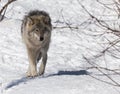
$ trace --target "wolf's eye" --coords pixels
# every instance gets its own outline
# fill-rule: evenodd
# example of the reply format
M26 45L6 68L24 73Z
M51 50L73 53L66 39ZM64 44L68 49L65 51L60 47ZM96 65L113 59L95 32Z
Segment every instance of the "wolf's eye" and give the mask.
M39 30L37 29L34 30L37 32L39 32Z

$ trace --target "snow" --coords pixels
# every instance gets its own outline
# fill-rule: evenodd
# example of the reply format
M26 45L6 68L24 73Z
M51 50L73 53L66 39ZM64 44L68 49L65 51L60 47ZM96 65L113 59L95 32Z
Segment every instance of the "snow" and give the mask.
M97 51L101 50L107 45L102 45L105 41L104 36L100 37L91 37L86 34L92 34L88 31L91 29L97 28L93 25L91 25L91 28L88 27L83 24L79 30L70 30L69 28L63 29L54 29L52 32L52 39L50 47L48 54L48 60L45 73L43 76L32 78L26 78L25 75L28 65L28 60L26 51L25 46L22 41L20 27L21 29L21 21L23 18L23 16L31 10L37 9L46 11L51 15L52 21L53 26L66 26L65 22L72 24L74 26L79 25L87 19L89 18L87 14L82 9L76 0L38 0L18 0L10 5L6 13L6 18L0 24L0 93L3 94L120 94L120 87L113 86L95 79L92 76L105 81L111 82L107 77L101 74L96 70L86 70L86 66L87 67L91 66L84 60L83 56L91 57L92 55L96 55ZM100 16L102 12L98 11L103 11L102 6L97 7L95 0L85 0L80 2L87 6L85 7L93 12L97 12ZM108 53L106 56L107 58L106 62L108 62L106 67L113 68L120 68L119 59L115 59L111 57ZM120 76L115 74L115 75L110 73L110 76L120 83ZM99 64L102 66L106 66L106 64L102 58L98 60L96 60L98 65ZM8 0L2 1L2 5L3 4ZM109 38L113 35L108 35ZM97 34L101 32L96 32ZM58 24L55 22L59 22ZM111 19L113 18L108 18Z

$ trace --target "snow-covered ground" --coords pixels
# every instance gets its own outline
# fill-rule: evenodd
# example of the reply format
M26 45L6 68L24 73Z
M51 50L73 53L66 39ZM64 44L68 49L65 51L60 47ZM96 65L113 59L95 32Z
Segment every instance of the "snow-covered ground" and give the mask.
M18 0L9 6L6 14L6 18L0 24L0 93L3 94L120 94L120 88L106 83L99 80L111 82L106 76L101 74L96 70L86 70L86 67L90 66L83 57L83 55L87 57L94 55L104 47L97 45L105 42L104 37L91 37L85 33L91 33L84 26L84 24L80 26L80 29L74 30L76 29L70 30L70 28L62 29L53 29L52 34L52 39L50 47L48 54L49 54L46 70L44 76L37 77L33 78L26 78L25 75L28 65L28 61L25 47L22 41L20 27L21 29L21 21L24 15L31 10L35 9L44 10L48 12L52 18L52 22L53 26L64 26L66 25L65 21L73 26L79 25L83 22L88 18L88 16L78 3L77 0ZM82 4L87 6L85 7L93 12L97 12L100 16L103 10L101 6L97 6L94 0L81 0ZM108 55L106 62L107 62L107 67L112 68L120 68L119 60L115 59ZM119 83L120 75L108 73L112 78ZM103 59L99 59L97 63L103 66L106 66ZM1 2L1 5L5 3L6 0ZM93 78L92 76L96 77L97 79ZM107 19L112 19L111 17ZM91 27L95 28L94 26Z

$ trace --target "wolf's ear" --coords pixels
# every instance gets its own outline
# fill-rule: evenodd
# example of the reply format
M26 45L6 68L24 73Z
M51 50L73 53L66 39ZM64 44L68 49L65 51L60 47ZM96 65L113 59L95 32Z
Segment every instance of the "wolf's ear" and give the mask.
M44 17L43 22L48 25L52 24L51 23L51 19L48 17Z
M34 22L32 18L31 17L27 17L27 23L29 26L34 24Z

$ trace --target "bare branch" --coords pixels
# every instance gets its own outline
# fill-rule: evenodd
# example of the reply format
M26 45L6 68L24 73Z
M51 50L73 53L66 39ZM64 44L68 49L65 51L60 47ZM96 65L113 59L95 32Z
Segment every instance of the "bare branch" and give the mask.
M111 71L120 75L119 73L116 72L115 70L107 69L107 68L99 67L99 66L96 66L88 60L90 60L85 57L84 55L83 57L87 61L88 64L92 65L96 69L108 78L108 79L110 79L113 83L107 82L107 81L104 81L99 79L98 80L102 81L101 81L114 86L117 86L120 87L120 84L116 82L115 80L112 79L110 76L105 73L101 69L104 69L109 71ZM97 79L97 78L91 75L90 76L92 76L92 77ZM114 83L114 84L113 84Z
M1 22L3 20L5 13L7 9L8 5L15 1L18 1L16 0L8 0L8 2L4 5L0 11L0 15L2 16L0 20ZM4 11L4 13L2 12ZM3 16L2 14L3 13Z
M105 21L99 19L93 15L81 4L79 0L78 1L81 6L88 14L91 18L96 20L98 23L98 24L107 29L113 32L119 32L120 35L120 30L117 30L110 28L108 24L106 23L105 22Z
M77 26L72 26L68 25L70 26L64 26L58 27L60 26L54 26L53 29L63 29L68 28L75 29L79 29L79 27Z

